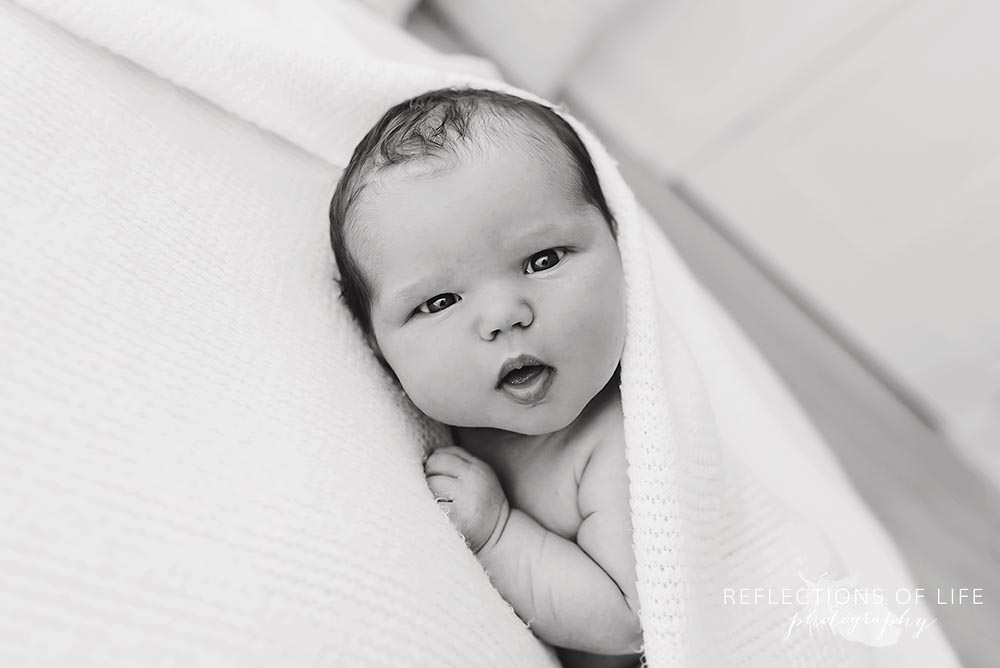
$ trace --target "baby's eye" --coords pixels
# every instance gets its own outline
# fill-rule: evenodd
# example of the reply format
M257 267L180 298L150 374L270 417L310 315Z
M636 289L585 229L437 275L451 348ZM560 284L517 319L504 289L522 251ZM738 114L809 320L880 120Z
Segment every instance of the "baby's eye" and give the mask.
M528 273L535 273L548 270L558 264L565 255L566 251L563 249L549 249L533 255L529 260L526 269Z
M457 303L461 298L452 293L447 293L438 295L423 303L418 309L420 312L432 314L439 312L447 308L454 303Z

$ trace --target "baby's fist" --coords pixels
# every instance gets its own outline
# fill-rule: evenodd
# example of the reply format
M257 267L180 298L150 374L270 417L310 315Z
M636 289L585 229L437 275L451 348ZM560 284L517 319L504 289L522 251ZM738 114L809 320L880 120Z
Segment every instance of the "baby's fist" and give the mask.
M455 527L462 533L473 552L478 554L485 545L496 543L510 513L508 501L496 475L490 466L458 446L446 446L433 451L425 462L425 474L429 487Z

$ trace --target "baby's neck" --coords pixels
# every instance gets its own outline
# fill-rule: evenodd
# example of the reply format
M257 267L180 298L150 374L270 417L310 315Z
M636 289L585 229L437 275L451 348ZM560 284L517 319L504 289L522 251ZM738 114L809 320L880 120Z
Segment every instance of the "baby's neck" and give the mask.
M451 430L455 444L467 450L475 456L488 461L492 453L530 450L540 447L558 437L561 431L537 435L529 435L496 429L484 428L452 427Z

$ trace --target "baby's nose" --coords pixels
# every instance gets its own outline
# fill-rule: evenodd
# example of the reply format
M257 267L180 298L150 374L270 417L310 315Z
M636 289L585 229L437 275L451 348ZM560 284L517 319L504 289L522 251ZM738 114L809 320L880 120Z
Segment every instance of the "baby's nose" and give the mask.
M480 335L485 340L493 340L500 334L516 327L527 328L533 323L533 310L525 299L519 296L509 296L498 295L487 298L483 307L479 323Z

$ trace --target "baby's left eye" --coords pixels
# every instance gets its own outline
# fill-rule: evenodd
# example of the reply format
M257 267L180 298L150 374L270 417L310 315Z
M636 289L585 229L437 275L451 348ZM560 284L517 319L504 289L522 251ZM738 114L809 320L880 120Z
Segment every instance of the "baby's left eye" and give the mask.
M567 253L564 249L548 249L534 255L529 259L526 267L527 273L535 273L548 270L557 265Z

